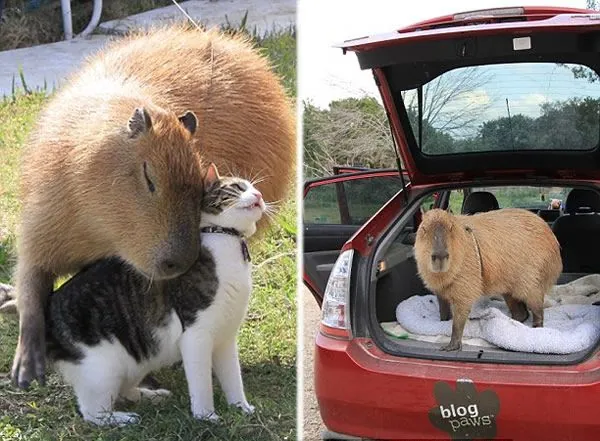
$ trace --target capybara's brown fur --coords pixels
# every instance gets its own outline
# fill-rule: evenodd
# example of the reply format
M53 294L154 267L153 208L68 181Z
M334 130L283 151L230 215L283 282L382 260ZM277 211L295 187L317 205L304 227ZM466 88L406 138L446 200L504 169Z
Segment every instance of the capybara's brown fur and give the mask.
M441 209L430 210L425 214L417 232L415 246L415 257L419 275L430 290L449 303L452 310L453 322L451 341L443 350L460 350L464 327L473 304L481 295L503 295L514 317L523 320L528 317L526 309L520 309L521 301L532 311L534 327L543 326L543 309L544 297L556 282L562 270L559 244L549 226L538 216L526 210L509 208L468 216L451 214Z
M198 117L198 130L193 139L206 162L214 162L219 169L248 179L259 178L256 188L263 194L265 202L281 201L286 195L295 174L296 138L295 107L286 95L280 79L272 71L268 59L255 48L248 37L227 35L214 29L203 32L186 25L175 25L136 34L113 43L88 65L87 70L115 70L125 76L133 76L141 82L155 102L177 113L192 110ZM268 221L266 216L259 224L259 230Z
M121 256L150 277L158 278L176 274L192 261L197 251L197 240L191 237L191 224L197 225L196 208L199 198L199 154L204 163L214 162L220 168L240 176L263 179L257 186L268 203L280 200L285 196L294 169L295 149L295 112L279 81L266 60L246 38L227 36L217 31L204 32L184 26L170 26L117 40L89 59L47 106L25 151L22 176L23 192L16 279L20 318L20 337L13 368L13 379L25 387L33 378L44 379L43 304L56 277L76 270L87 262L110 255ZM151 128L139 137L132 137L128 130L128 123L136 108L142 108L152 121ZM192 136L184 123L198 128ZM154 184L155 193L147 191Z

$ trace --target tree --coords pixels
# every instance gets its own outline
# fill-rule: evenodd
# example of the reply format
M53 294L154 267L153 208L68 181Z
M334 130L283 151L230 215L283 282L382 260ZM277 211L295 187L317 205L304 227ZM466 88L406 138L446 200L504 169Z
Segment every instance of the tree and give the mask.
M349 98L331 102L328 109L321 109L308 102L304 102L304 172L307 177L330 175L334 165L364 166L369 168L396 167L396 156L394 150L394 144L385 110L374 97L365 96L361 98ZM453 151L456 147L456 140L454 134L460 133L463 137L469 130L476 132L478 118L491 103L469 98L492 78L485 71L476 67L471 67L449 72L434 79L423 87L422 102L421 137L423 150L430 154L438 154ZM419 139L418 105L416 89L402 95L415 138ZM460 148L465 148L467 141L463 141Z
M459 145L461 152L470 150L460 143L465 142L482 150L489 151L535 149L584 149L591 148L598 143L599 129L600 99L586 98L577 98L540 104L540 117L534 118L520 114L510 117L501 117L483 122L476 136L468 140L454 141L455 145Z
M330 103L329 109L321 109L308 102L304 102L304 172L307 177L330 175L334 165L361 166L374 168L395 166L395 157L391 135L387 118L385 111L375 98L369 97L350 98L334 101Z
M493 78L481 67L468 67L450 71L439 76L425 85L422 92L422 122L421 149L429 153L441 153L441 148L447 149L451 147L447 143L444 148L438 135L445 134L443 142L448 142L451 137L462 137L470 132L474 133L478 129L479 115L483 114L491 103L485 100L469 99L474 98L479 90ZM411 119L414 134L418 137L417 115L419 107L417 89L403 93L403 99L410 118L414 117L414 123Z

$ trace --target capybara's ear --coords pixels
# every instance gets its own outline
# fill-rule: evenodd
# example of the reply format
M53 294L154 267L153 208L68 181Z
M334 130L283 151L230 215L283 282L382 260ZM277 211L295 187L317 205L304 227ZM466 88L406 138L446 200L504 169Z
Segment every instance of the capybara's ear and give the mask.
M204 180L205 184L205 185L209 185L220 179L220 178L217 167L214 163L210 163Z
M128 128L131 138L134 138L138 136L143 133L145 133L151 129L152 125L151 117L145 108L136 108L133 114L128 122Z
M195 133L197 126L197 119L196 115L192 112L191 111L187 111L186 113L179 117L179 119L187 130L193 135Z

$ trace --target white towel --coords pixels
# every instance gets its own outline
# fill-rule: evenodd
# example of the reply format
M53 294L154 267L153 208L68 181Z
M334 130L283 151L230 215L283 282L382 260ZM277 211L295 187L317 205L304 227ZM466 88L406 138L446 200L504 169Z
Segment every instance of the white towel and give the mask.
M568 354L584 350L595 344L600 336L600 306L579 304L570 304L547 307L544 311L544 328L531 328L531 314L524 324L510 318L505 301L482 296L476 303L472 309L464 331L464 338L481 338L501 348L514 351L553 354ZM400 303L395 311L398 323L410 333L431 336L452 336L452 321L440 321L437 297L432 295L421 296L415 295Z

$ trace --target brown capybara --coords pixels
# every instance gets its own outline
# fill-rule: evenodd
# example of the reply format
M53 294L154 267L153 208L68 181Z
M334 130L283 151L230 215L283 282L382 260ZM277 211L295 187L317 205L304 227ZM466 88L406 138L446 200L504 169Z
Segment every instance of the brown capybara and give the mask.
M514 318L523 321L527 318L527 307L532 311L533 327L542 327L544 297L556 282L562 270L562 264L559 245L553 233L544 220L527 210L508 208L469 216L451 214L441 209L433 209L426 213L417 231L415 246L415 257L419 274L428 289L450 304L453 321L451 340L442 350L451 351L460 350L464 327L474 302L482 295L503 295Z
M89 60L50 101L35 128L24 155L22 177L22 213L18 232L16 286L20 325L20 335L12 372L13 381L25 388L34 377L43 381L45 368L43 306L56 277L75 271L90 261L110 255L121 256L150 278L166 278L180 274L192 263L197 253L197 209L200 191L199 161L216 163L218 167L240 176L262 179L257 185L267 203L284 198L294 169L295 149L295 112L280 83L267 61L246 38L227 36L217 31L204 32L183 26L172 26L142 33L115 41Z
M274 73L267 58L258 51L248 37L227 35L215 29L203 32L186 24L181 24L142 32L114 42L88 64L87 70L115 69L125 76L134 76L143 83L154 101L176 112L192 111L197 115L199 129L194 139L205 162L213 162L220 170L249 179L257 178L256 188L263 194L265 202L281 201L286 195L295 174L296 146L296 129L295 104L287 97L281 81ZM264 227L267 217L258 225Z

